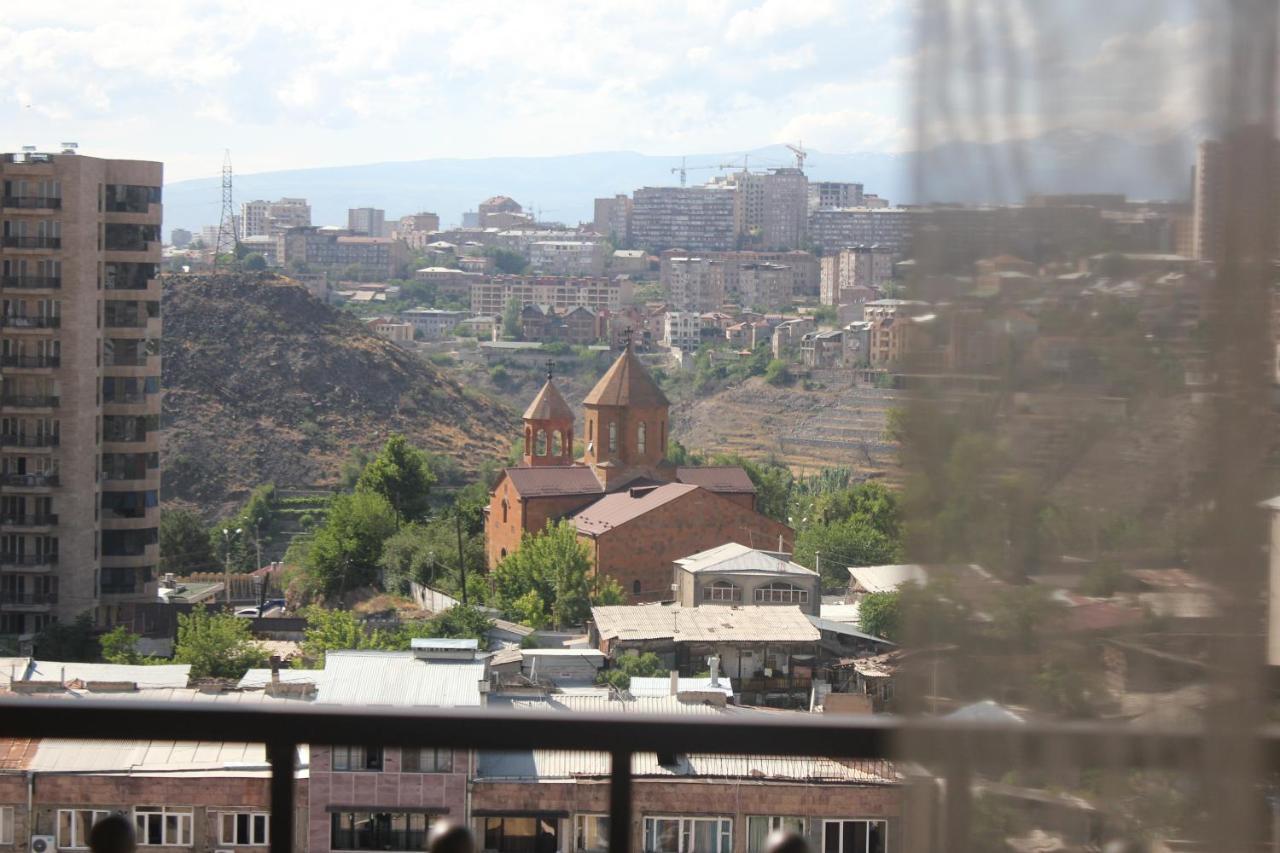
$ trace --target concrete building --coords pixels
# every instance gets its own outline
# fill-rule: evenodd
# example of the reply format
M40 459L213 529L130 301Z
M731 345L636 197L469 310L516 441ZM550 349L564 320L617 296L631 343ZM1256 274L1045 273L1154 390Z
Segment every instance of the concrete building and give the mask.
M746 251L710 252L701 254L712 262L712 275L719 278L712 285L727 301L739 301L741 292L740 272L744 265L762 263L775 264L787 267L791 277L790 292L794 295L819 295L819 260L809 252L794 250L783 252Z
M369 328L377 335L394 343L402 344L412 342L414 338L415 327L409 323L386 318L377 318L369 321Z
M478 205L476 226L483 228L493 228L504 229L532 223L532 217L525 215L522 206L512 198L504 195L490 197Z
M662 345L691 352L699 348L703 339L702 333L704 326L700 313L688 311L669 311L664 315Z
M698 252L712 250L728 250L734 246L737 232L735 224L735 190L730 186L711 185L699 187L646 187L635 190L631 226L632 242L635 246L654 252L676 247Z
M353 235L377 238L385 237L385 210L369 207L348 209L348 221L347 228Z
M606 256L606 246L603 242L576 240L540 240L529 243L529 257L531 271L539 274L569 276L600 275L604 273Z
M279 239L281 250L280 264L287 266L299 261L313 268L334 271L344 271L350 267L356 267L363 275L391 277L407 258L397 242L388 238L355 235L349 230L325 227L309 226L287 230Z
M792 605L811 615L818 615L821 603L821 587L819 573L790 561L789 555L747 547L735 541L679 559L674 562L675 602L684 607L697 607L705 604L735 606L748 605Z
M845 347L843 330L812 331L803 335L800 345L800 360L806 367L822 369L838 368L844 366Z
M861 207L865 205L864 188L862 183L838 182L810 182L808 186L808 200L810 212L820 209Z
M683 256L664 252L660 266L660 282L669 305L678 311L703 312L719 308L725 302L724 275L717 275L710 258Z
M792 290L793 278L791 269L783 265L765 262L739 264L736 269L737 279L736 301L742 306L753 310L776 311L786 308L792 304L794 297Z
M616 246L629 244L631 235L632 199L623 193L610 198L595 198L594 203L594 212L592 228L595 232L607 236Z
M180 228L174 228L171 232L171 238L170 243L176 248L182 249L187 247L191 242L193 238L192 232L186 229Z
M471 315L467 312L418 307L399 312L398 319L412 326L418 338L425 340L436 340L451 337L454 329Z
M499 275L472 282L470 293L472 313L477 315L500 316L510 301L517 301L521 307L528 305L546 305L560 311L580 306L597 311L604 309L618 311L631 300L632 282L624 275L615 278Z
M649 268L649 258L643 250L620 249L613 252L608 263L608 267L611 273L618 274L634 274L647 272Z
M70 154L0 154L2 238L0 242L0 620L0 634L32 634L56 617L68 620L86 611L95 612L100 622L112 622L116 603L146 593L158 560L161 300L161 163L102 159Z
M465 271L449 267L427 267L415 271L414 279L435 284L437 298L466 303L470 302L471 284L482 281L484 277L482 273Z
M819 209L810 214L809 235L811 242L826 254L847 246L876 245L900 255L906 253L909 249L915 212L906 208L861 208Z
M774 327L771 344L771 350L774 357L786 360L796 360L801 341L804 335L810 332L816 331L816 323L813 317L804 317L785 320Z
M306 199L285 197L275 201L256 200L242 203L240 219L240 236L242 240L252 237L275 237L289 228L307 226L311 224L311 209Z
M820 302L825 305L839 305L857 301L856 293L861 294L865 288L878 290L893 277L893 264L897 254L881 246L857 246L842 248L821 258L820 287Z
M764 173L739 172L731 177L735 192L735 229L741 243L773 250L798 248L806 237L808 210L808 182L803 172L795 168L777 168Z

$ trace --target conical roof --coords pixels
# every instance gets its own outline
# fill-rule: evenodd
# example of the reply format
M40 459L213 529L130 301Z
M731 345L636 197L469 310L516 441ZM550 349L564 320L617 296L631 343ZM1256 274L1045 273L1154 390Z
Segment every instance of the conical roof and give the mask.
M628 346L584 399L584 405L609 406L639 406L644 407L669 406L669 401L650 374Z
M574 413L549 377L544 385L524 413L523 420L574 420Z

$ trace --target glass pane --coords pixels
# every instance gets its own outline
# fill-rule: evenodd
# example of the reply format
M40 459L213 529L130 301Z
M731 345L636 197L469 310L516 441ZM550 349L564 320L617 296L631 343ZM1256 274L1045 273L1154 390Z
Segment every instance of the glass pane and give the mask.
M756 816L752 816L748 818L747 832L748 830L747 845L748 853L761 853L764 849L764 843L770 831L771 818Z
M885 822L879 821L868 823L868 853L885 853L886 833L886 826Z
M841 853L840 848L840 832L841 826L839 822L835 821L826 821L824 831L824 853Z

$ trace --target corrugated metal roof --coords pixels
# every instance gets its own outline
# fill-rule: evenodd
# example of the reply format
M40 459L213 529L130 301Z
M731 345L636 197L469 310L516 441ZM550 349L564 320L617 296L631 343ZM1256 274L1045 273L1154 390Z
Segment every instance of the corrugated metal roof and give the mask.
M605 533L672 501L679 499L699 488L695 484L669 483L654 487L623 491L607 495L578 513L572 520L579 532L594 536Z
M324 674L323 670L317 670L282 668L280 672L280 680L284 683L318 683ZM271 670L266 668L248 670L236 686L240 688L260 688L272 682Z
M824 619L856 625L860 624L860 605L856 603L832 604L823 603L820 607L820 616Z
M324 677L318 685L317 702L323 704L385 706L475 707L481 706L480 682L486 678L486 664L482 661L417 660L412 652L364 651L331 651L326 654Z
M461 651L476 651L480 647L477 639L473 638L411 638L411 650L422 650L443 649Z
M749 606L735 607L712 605L688 608L677 606L640 605L636 606L608 606L592 608L592 618L603 639L636 640L672 638L676 642L810 642L820 640L820 633L797 606Z
M724 493L756 493L756 488L745 470L739 466L705 466L691 467L681 466L676 469L676 479L680 482L698 485L710 491Z
M27 680L46 681L55 681L60 679L66 682L76 681L87 682L97 681L134 682L140 687L159 687L182 688L187 686L189 680L190 664L139 665L46 661L35 660L29 671Z
M694 573L710 571L739 574L786 574L816 577L816 572L770 552L754 549L735 541L674 561L685 570Z
M560 466L516 467L505 469L505 474L520 495L527 497L558 495L582 495L603 494L603 488L590 468L580 465Z
M654 698L670 696L670 677L639 677L633 676L630 681L628 692L635 698ZM710 676L702 677L678 677L677 693L694 692L704 693L719 692L729 696L733 694L730 680L726 677L719 678L716 685L712 686Z
M928 576L923 566L912 564L892 565L851 567L847 570L857 585L868 592L885 592L895 590L902 584L910 581L923 585L927 582Z
M848 623L820 617L808 616L809 621L817 628L822 631L827 631L845 636L850 636L887 645L897 645L890 641L858 630L852 625Z

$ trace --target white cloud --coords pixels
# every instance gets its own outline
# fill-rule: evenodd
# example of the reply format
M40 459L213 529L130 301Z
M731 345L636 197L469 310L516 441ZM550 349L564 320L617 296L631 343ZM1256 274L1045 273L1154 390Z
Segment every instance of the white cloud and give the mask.
M795 71L811 67L817 63L817 52L811 44L807 44L793 50L785 52L768 54L764 60L765 67L771 71Z
M757 7L736 12L730 19L726 32L726 38L730 43L747 42L757 42L787 30L807 27L833 15L838 7L833 0L764 0Z

